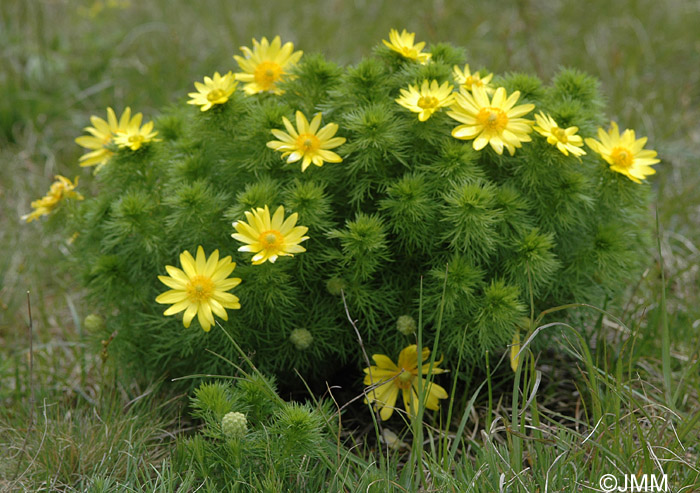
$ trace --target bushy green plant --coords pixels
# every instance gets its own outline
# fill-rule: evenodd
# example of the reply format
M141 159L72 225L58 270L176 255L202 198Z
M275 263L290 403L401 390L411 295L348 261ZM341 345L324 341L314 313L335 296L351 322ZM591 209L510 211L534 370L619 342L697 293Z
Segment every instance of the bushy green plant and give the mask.
M359 363L357 338L346 317L344 299L369 350L394 355L413 340L403 316L418 320L422 303L423 335L430 339L442 308L440 349L447 361L481 362L486 351L503 352L530 311L570 302L601 303L618 295L643 262L648 230L645 218L649 188L614 170L590 148L580 157L565 154L535 131L512 155L496 145L477 150L476 141L456 139L451 133L458 123L440 108L425 120L396 101L404 90L428 80L457 85L452 66L464 64L463 52L445 43L430 47L431 59L423 64L383 45L354 66L342 68L318 55L305 55L276 89L253 95L239 89L205 111L181 103L168 108L155 122L160 142L146 143L137 150L109 143L110 158L95 176L99 193L80 202L73 226L79 234L72 247L84 280L105 321L104 333L118 332L109 350L124 363L147 375L226 372L237 351L219 327L203 332L196 321L184 329L181 314L167 318L155 298L167 289L159 280L184 250L231 257L238 264L231 275L243 281L231 291L240 301L240 309L228 310L228 320L217 319L258 366L285 381L295 368L308 377L328 376L344 362ZM518 74L497 75L490 85L521 93L519 101L553 117L561 128L576 126L581 137L595 137L596 128L607 122L597 80L575 70L562 69L547 86L533 76ZM250 253L241 251L233 224L247 221L249 213L266 206L272 214L282 205L286 216L298 214L296 225L306 228L303 252L253 266ZM308 117L322 111L323 124L334 123L345 143L333 149L343 160L301 170L299 161L288 164L269 142L278 138L285 118L294 123L297 111Z
M306 404L284 402L276 394L274 381L255 374L232 384L221 382L202 383L195 391L192 399L193 415L203 422L198 434L178 440L174 463L182 472L192 472L203 481L207 491L277 491L288 490L303 491L308 481L316 482L336 473L320 457L336 454L336 446L329 431L335 425L330 410L325 403L316 408Z

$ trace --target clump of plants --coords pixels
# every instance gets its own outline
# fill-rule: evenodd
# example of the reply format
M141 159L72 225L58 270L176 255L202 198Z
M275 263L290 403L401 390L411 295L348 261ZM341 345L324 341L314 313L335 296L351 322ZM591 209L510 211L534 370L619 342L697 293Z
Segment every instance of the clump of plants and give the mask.
M95 116L78 143L89 150L80 163L95 167L96 194L73 205L70 224L76 266L104 323L104 336L116 333L109 350L122 363L147 376L226 372L238 353L228 334L252 359L256 366L286 382L297 371L308 379L327 378L343 364L361 365L358 340L345 311L352 317L369 353L386 353L392 359L414 342L418 320L426 346L432 343L440 326L438 353L446 362L481 363L486 353L505 352L532 311L575 301L601 305L616 297L644 263L647 238L646 209L656 152L644 149L647 140L608 122L596 79L576 70L563 69L547 85L534 76L514 73L497 75L471 69L462 50L448 44L415 43L413 33L393 31L370 55L349 68L294 49L293 44L262 38L235 58L240 71L204 77L185 101L168 108L155 121L142 125L142 115L108 110L107 120ZM394 372L384 359L376 367Z
M191 471L210 491L281 491L285 485L296 485L300 492L308 482L331 476L337 472L329 467L328 457L337 453L337 446L333 441L334 422L331 411L325 403L316 407L306 404L284 402L276 393L274 381L258 374L239 379L233 384L219 381L201 384L195 391L191 401L192 415L203 423L198 432L190 437L178 440L174 460L175 467L183 471Z

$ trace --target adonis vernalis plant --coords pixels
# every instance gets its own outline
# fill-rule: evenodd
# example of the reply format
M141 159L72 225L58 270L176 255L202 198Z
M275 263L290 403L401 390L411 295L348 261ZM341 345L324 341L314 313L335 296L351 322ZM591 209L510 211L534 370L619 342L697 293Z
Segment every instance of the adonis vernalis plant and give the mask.
M376 406L386 419L401 391L410 409L412 383L420 364L409 350L419 330L428 347L442 319L437 352L445 361L482 364L486 354L504 354L530 312L574 301L610 305L644 265L649 229L645 221L650 187L646 181L658 159L631 130L598 130L607 120L596 80L575 70L561 70L548 85L525 74L502 75L471 71L462 51L444 43L429 48L412 33L392 30L370 57L344 69L318 55L304 56L279 38L256 40L236 58L240 69L221 67L185 99L148 125L126 112L119 121L110 109L107 122L94 118L89 138L78 141L90 150L83 164L103 165L95 177L97 193L77 204L71 228L79 233L72 246L83 280L103 318L105 335L118 331L111 348L121 361L148 375L228 372L237 355L234 340L261 370L273 372L281 383L296 378L295 369L307 378L333 379L333 373L349 363L361 378L362 359L345 311L346 306L371 354L400 355L398 365L383 355L368 372ZM435 383L426 396L431 409L444 395Z

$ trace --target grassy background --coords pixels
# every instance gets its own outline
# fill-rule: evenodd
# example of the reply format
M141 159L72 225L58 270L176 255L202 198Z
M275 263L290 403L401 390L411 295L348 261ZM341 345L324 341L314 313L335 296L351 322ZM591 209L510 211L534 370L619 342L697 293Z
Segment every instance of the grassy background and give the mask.
M138 466L162 463L172 432L181 428L176 419L181 408L155 399L148 405L126 403L153 391L115 384L114 371L102 362L97 347L86 344L81 322L91 309L81 303L81 293L70 273L60 269L70 231L49 231L41 223L22 224L18 217L30 211L29 203L45 193L55 174L81 176L83 193L90 193L90 172L76 165L81 149L73 142L94 113L103 117L107 106L120 110L128 105L151 119L167 104L182 104L194 81L217 71L237 70L232 56L253 37L280 35L307 53L320 52L340 63L355 63L394 28L415 30L417 39L432 42L447 41L465 47L471 67L485 67L494 72L527 71L547 80L562 66L576 67L600 78L611 118L649 138L649 147L658 151L662 160L652 180L661 227L660 241L667 291L664 307L658 252L649 252L649 269L636 287L631 287L624 328L606 319L588 331L612 346L626 366L602 388L633 390L651 401L628 399L616 409L629 419L640 409L649 410L645 427L631 420L625 429L641 438L613 435L605 447L624 444L632 454L652 435L665 445L669 430L650 417L665 419L661 363L661 329L665 315L671 333L674 386L690 443L698 443L698 417L700 321L700 170L700 5L692 0L581 1L576 0L475 2L444 0L396 2L374 0L284 1L169 0L137 1L3 0L0 4L0 210L0 428L0 487L78 487L98 470L109 488L113 479L167 484L168 467L139 479ZM554 403L564 401L563 412L575 409L574 389L562 382L539 391ZM35 325L33 386L29 379L26 292L30 291ZM481 395L478 414L488 421L504 410L502 403L485 410ZM560 362L555 355L544 355L537 367L556 369ZM511 436L500 443L502 456L517 451ZM590 461L583 448L566 459L572 464ZM612 374L618 371L604 354L595 363ZM479 458L463 471L466 478L482 465ZM27 433L32 419L39 431L46 425L46 433ZM476 432L473 443L489 449ZM544 459L542 477L555 457ZM697 466L697 447L688 460ZM466 452L482 458L471 444ZM621 346L632 335L635 346ZM16 465L22 476L14 483ZM574 378L564 371L562 381Z

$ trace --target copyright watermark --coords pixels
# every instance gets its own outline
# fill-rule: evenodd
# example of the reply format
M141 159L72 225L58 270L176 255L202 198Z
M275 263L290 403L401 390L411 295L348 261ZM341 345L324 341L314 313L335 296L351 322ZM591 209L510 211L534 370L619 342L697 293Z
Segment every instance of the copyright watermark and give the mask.
M599 481L599 485L602 491L607 492L646 493L669 492L667 475L644 474L638 477L633 474L618 476L611 474L604 474Z

